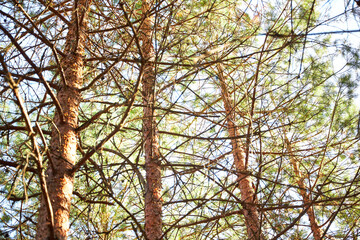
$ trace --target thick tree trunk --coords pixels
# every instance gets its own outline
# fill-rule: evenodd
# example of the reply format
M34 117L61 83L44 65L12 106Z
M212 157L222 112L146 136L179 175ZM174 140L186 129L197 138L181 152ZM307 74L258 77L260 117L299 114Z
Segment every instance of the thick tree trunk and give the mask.
M223 100L226 114L227 129L230 137L233 139L231 139L232 151L234 160L234 164L237 172L238 178L238 186L240 190L244 216L248 235L248 239L254 240L265 239L261 233L261 227L259 219L259 213L255 204L255 198L256 200L255 191L252 181L249 175L243 174L247 171L245 163L246 154L243 145L240 140L235 138L235 137L240 135L239 130L235 123L235 117L234 106L229 95L227 87L225 80L222 66L219 63L217 66L218 73L218 77L221 90L221 96Z
M52 234L51 221L50 216L47 209L44 195L42 198L39 214L36 239L57 239L62 240L67 238L69 227L69 220L71 201L73 189L73 175L71 171L76 159L77 139L76 129L78 125L78 110L81 99L81 95L79 90L83 83L83 59L85 40L85 35L86 21L91 0L77 0L74 8L72 18L67 35L64 53L67 55L61 61L65 79L62 79L60 89L57 94L57 97L62 109L62 113L56 111L54 119L54 126L52 130L50 145L51 157L46 173L48 190L49 195L53 209L53 217L54 225Z
M146 17L150 8L149 7L149 3L145 0L143 0L142 13L145 18L140 30L140 39L142 43L141 49L143 57L143 65L142 69L143 73L142 83L143 101L145 106L143 111L143 129L144 145L145 159L146 181L145 206L145 231L147 239L152 240L157 240L161 238L162 234L162 221L161 217L162 211L161 186L161 169L158 136L156 128L156 120L154 116L155 86L156 79L154 62L153 64L148 61L154 61L155 55L154 48L152 44L152 22L150 17Z
M303 203L305 207L310 206L306 212L308 216L312 233L315 240L320 240L323 233L317 222L314 211L313 207L311 205L312 200L311 202L310 196L307 192L306 190L307 188L299 168L299 163L297 159L291 156L289 158L292 165L295 176L296 182L300 190L299 191L303 199ZM285 135L285 141L288 153L292 155L292 149L291 144L287 137Z

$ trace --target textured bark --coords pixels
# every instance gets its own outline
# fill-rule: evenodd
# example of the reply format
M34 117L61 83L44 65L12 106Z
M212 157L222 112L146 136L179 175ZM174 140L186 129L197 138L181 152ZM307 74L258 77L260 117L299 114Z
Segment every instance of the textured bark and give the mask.
M221 90L221 96L223 100L226 114L226 120L228 133L231 138L232 152L234 160L234 164L237 172L238 178L238 186L240 190L244 216L247 230L248 238L252 240L265 239L261 233L261 227L259 219L259 213L255 204L254 204L256 199L254 186L251 179L249 175L243 174L247 171L245 163L246 155L244 147L240 140L235 138L236 136L240 136L239 130L235 123L235 117L234 106L229 95L223 72L223 67L219 63L217 66L218 73L218 77Z
M65 48L64 52L66 55L61 62L65 78L61 82L61 86L57 94L57 98L62 108L62 113L56 110L52 131L50 145L50 152L51 161L46 171L48 191L52 203L54 218L54 236L50 230L50 217L47 210L44 195L42 198L39 214L36 239L57 239L62 240L67 238L69 227L69 220L71 201L73 189L73 175L71 171L76 159L77 134L75 130L78 125L78 110L81 99L80 89L83 83L83 59L85 40L85 31L86 21L90 4L90 0L78 0L74 7L72 18L67 35Z
M293 171L294 171L296 182L300 190L300 194L302 197L304 206L306 207L312 204L311 202L310 196L307 192L306 190L307 188L305 184L304 185L304 180L301 173L299 169L299 164L298 160L291 156L290 157L290 161L293 167ZM320 240L323 233L317 222L315 215L314 210L312 206L310 206L306 212L308 216L312 233L315 240ZM291 144L289 140L285 137L285 141L288 153L290 153L291 155L292 149Z
M154 60L155 55L154 48L152 44L152 19L147 16L149 9L149 5L147 1L143 0L142 4L142 13L145 18L140 30L141 49L143 57L143 73L142 84L144 108L143 117L143 129L144 145L145 159L146 181L145 206L145 231L147 239L152 240L157 240L161 238L162 234L162 221L161 217L162 211L161 186L161 174L159 146L156 125L156 120L154 116L155 86L156 77L154 64L149 62Z

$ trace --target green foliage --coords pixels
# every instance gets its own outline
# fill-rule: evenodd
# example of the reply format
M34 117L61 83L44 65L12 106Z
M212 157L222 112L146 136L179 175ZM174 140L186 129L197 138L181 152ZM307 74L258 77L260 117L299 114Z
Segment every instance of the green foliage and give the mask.
M222 72L232 108L232 114L239 131L239 140L247 155L248 171L256 189L256 205L261 217L261 230L270 240L293 223L291 228L278 238L285 239L302 239L311 238L308 216L304 214L299 221L293 222L305 208L297 180L302 180L313 203L315 215L322 229L329 228L327 235L338 238L357 237L359 178L357 174L359 154L357 141L358 107L355 103L359 62L358 48L345 42L339 46L347 65L342 69L336 65L337 55L328 49L338 47L331 36L322 35L307 35L332 22L321 13L323 2L305 1L276 1L266 1L256 4L250 1L150 1L149 17L153 25L152 42L156 57L149 60L156 74L154 112L159 140L162 173L163 225L164 239L247 239L247 233L243 211L244 207L233 158L231 142L219 77ZM140 35L144 17L141 12L142 1L115 1L93 1L89 15L83 71L82 101L79 108L77 158L78 162L88 153L95 150L89 159L75 174L70 231L70 239L144 239L144 196L147 191L144 154L143 115L144 104L142 87L144 74ZM51 132L57 132L54 122L55 104L39 75L39 70L55 94L64 80L56 58L62 59L70 14L75 13L72 1L43 2L39 1L21 1L22 5L32 21L11 2L1 3L2 11L14 15L15 20L2 13L0 20L33 62L35 69L2 31L0 46L10 72L19 85L32 126L41 125L43 136L36 130L35 138L42 154L45 167L51 166L47 153L51 144ZM1 211L0 240L8 231L11 237L30 239L35 237L37 212L41 193L33 144L16 98L5 79L4 70L1 66L0 117L0 193ZM292 164L295 158L302 177L297 176ZM290 143L292 151L288 148L286 138Z

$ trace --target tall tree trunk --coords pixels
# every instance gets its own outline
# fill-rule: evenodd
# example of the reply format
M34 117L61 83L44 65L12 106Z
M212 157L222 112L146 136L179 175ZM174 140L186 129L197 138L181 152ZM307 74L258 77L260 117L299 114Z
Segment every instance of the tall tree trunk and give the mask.
M221 96L223 100L226 114L226 120L228 133L231 138L232 151L234 160L234 164L237 172L238 178L238 186L240 190L244 216L248 235L248 239L254 240L265 239L261 233L261 227L259 219L259 213L255 204L255 198L256 200L255 191L252 181L249 175L243 174L247 171L245 163L246 155L244 147L240 140L235 137L240 136L238 126L237 128L235 117L234 105L230 97L225 80L222 65L219 64L217 65L218 77L221 90Z
M85 31L89 7L91 0L77 0L74 4L74 8L66 39L64 54L67 56L62 59L61 64L64 74L64 79L61 80L60 88L57 94L57 97L62 109L62 113L56 110L52 131L50 145L50 163L46 171L48 191L53 209L53 218L54 226L51 227L51 218L48 212L44 195L42 198L39 214L36 239L57 239L62 240L67 238L69 227L69 220L71 201L73 189L73 175L71 171L76 159L77 139L76 129L78 125L78 110L81 99L80 88L83 83L83 67L84 63L83 59L85 40L86 36Z
M152 19L148 16L150 8L148 1L144 0L142 2L142 13L145 18L140 29L141 50L143 59L142 60L143 67L142 90L144 106L143 119L143 130L145 159L146 181L145 206L145 231L147 239L152 240L157 240L161 238L162 234L162 224L161 213L162 215L161 182L161 169L158 136L156 126L156 120L154 116L155 89L156 77L154 63L148 61L154 61L155 57L155 53L152 41Z
M290 154L289 158L292 165L295 176L296 182L299 188L300 195L302 196L303 200L304 207L310 206L306 212L308 216L312 233L315 240L320 240L323 233L317 222L314 211L313 207L311 206L312 202L310 198L310 194L307 193L307 188L299 168L299 161L295 158L291 156L292 152L292 149L291 144L287 137L285 135L285 141L288 153Z

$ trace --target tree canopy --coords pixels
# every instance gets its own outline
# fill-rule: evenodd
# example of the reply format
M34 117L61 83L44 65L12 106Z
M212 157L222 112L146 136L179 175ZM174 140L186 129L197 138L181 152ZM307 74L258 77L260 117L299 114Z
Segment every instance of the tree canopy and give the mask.
M359 219L360 170L359 159L360 116L356 92L359 66L359 9L357 1L273 0L269 1L205 0L194 1L182 0L53 0L8 0L0 2L0 170L0 239L287 239L356 239L360 236Z

